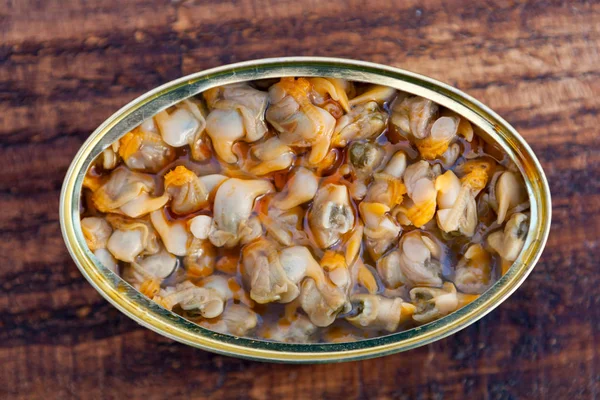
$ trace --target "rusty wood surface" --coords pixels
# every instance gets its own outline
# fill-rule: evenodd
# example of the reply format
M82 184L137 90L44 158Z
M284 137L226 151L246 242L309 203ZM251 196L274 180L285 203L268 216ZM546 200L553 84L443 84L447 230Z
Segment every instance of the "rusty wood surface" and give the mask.
M238 0L230 3L218 1L0 0L0 305L0 398L24 399L136 399L140 398L291 399L389 399L596 399L600 394L600 3L584 1L461 1L457 0L355 1ZM478 323L444 340L409 352L373 360L335 365L295 366L250 362L211 354L180 345L138 326L103 300L79 273L63 245L58 222L58 201L61 182L72 157L91 131L122 105L164 82L207 68L257 57L314 55L356 58L409 69L452 84L486 103L516 127L536 151L547 173L553 196L553 225L546 251L532 275L510 299Z

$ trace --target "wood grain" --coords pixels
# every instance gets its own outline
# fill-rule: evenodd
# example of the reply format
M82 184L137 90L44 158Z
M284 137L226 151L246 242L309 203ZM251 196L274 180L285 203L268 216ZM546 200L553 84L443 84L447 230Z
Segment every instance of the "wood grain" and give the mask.
M56 398L131 399L177 398L396 399L594 399L600 397L600 280L598 271L600 246L600 3L592 1L471 1L446 0L300 2L292 0L180 1L0 0L0 158L4 163L0 177L0 337L0 398L24 399ZM189 73L232 62L267 56L317 55L356 58L410 69L455 85L495 109L521 132L540 158L550 181L554 204L553 227L545 253L529 279L509 300L477 324L437 343L405 353L368 361L322 366L286 366L237 360L185 347L140 327L103 301L79 273L63 245L58 224L58 198L62 179L74 154L92 130L126 102L163 83Z

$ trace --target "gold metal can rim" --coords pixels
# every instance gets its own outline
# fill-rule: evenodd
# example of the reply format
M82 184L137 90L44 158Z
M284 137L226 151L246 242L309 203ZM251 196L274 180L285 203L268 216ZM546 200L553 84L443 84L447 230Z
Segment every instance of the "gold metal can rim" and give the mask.
M98 127L82 146L68 169L61 192L60 207L60 220L63 237L70 254L83 275L98 292L119 310L140 324L156 332L179 342L216 353L250 359L277 362L308 363L338 362L370 358L407 350L427 344L452 334L485 316L516 290L533 269L542 252L548 236L551 222L551 201L548 183L540 163L529 146L513 127L485 105L457 89L438 81L409 71L373 63L346 59L315 57L288 57L256 60L228 65L192 74L165 84L137 98L119 110ZM245 338L214 332L201 327L157 305L99 263L87 246L81 230L79 209L82 184L85 173L94 158L113 142L147 118L185 98L195 95L213 87L250 80L285 77L283 76L326 76L383 85L428 98L468 119L484 131L484 135L501 146L521 171L525 181L531 205L530 227L523 250L506 274L475 301L447 316L423 326L375 338L345 343L292 344Z

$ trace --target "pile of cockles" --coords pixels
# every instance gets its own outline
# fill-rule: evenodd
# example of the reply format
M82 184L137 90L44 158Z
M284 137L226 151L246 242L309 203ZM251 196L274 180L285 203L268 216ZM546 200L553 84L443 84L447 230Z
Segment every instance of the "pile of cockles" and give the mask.
M496 144L485 141L483 132L464 118L430 100L386 87L330 78L284 77L215 87L157 113L105 149L91 165L84 180L81 203L81 229L95 259L159 305L211 330L238 336L285 342L340 342L358 340L407 329L442 318L477 298L506 272L522 251L529 227L529 203L523 177L505 153Z

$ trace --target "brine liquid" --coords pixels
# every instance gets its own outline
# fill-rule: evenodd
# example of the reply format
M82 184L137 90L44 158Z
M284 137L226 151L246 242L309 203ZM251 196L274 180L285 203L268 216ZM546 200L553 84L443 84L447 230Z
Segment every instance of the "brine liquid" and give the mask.
M311 149L295 148L297 156L294 164L284 171L278 171L265 176L254 176L233 165L224 164L214 156L204 163L196 162L190 157L189 147L176 148L176 160L154 175L156 187L155 196L161 195L164 189L164 175L181 164L198 175L221 174L232 177L259 179L268 179L279 192L283 189L294 168L303 162L302 155ZM473 239L462 236L452 236L441 231L433 218L422 230L444 245L447 250L442 265L442 276L444 280L453 281L454 267ZM269 330L289 320L290 314L302 313L297 301L287 304L272 303L266 304L249 303L260 317L259 326L249 334L256 338L269 339ZM340 314L333 324L325 328L320 328L312 340L325 342L354 340L380 336L388 333L378 330L356 328L344 320L344 314ZM476 136L470 143L461 137L457 138L461 151L459 158L453 165L458 165L464 160L479 157L489 157L497 163L506 167L509 161L501 150ZM406 153L410 164L421 159L419 153L412 143L397 132L395 127L388 122L388 127L374 141L385 150L386 161L399 149ZM216 247L216 268L214 273L236 278L237 286L232 290L239 290L244 287L240 271L241 246L230 249ZM321 177L321 186L324 182L351 185L354 178L351 173L344 175L339 168L347 162L348 146L330 150L331 157L335 157L335 162L315 172ZM162 281L161 287L167 288L185 280L198 280L198 276L189 276L184 266L183 258L179 257L177 267L171 275ZM479 223L476 230L475 238L480 238L497 226L492 212L480 209L478 213ZM307 240L296 244L308 247L317 261L325 252L316 244L305 217L303 225ZM81 217L103 216L90 202L91 191L84 187L82 198ZM209 199L209 207L188 215L180 216L172 212L167 203L166 214L170 220L188 219L201 214L211 216L213 199ZM408 300L408 290L404 288L393 290L386 289L376 273L373 274L378 280L378 293L386 296L392 294ZM254 214L268 214L269 203L275 194L261 196L255 203ZM235 153L241 158L248 159L250 143L238 142L233 147ZM88 172L88 176L101 179L112 172L103 170L99 164L95 164ZM490 285L498 279L501 273L499 256L493 254L492 278ZM375 262L366 250L361 250L361 256L367 268L374 270ZM202 320L197 314L175 307L174 311L193 321ZM444 170L453 169L443 165L441 160L427 161L432 165L440 164ZM301 205L306 216L312 205L312 201ZM414 327L412 320L399 327L398 331ZM127 263L119 262L119 269L122 274L128 267ZM411 226L402 226L402 234L417 228ZM355 219L359 219L357 204L353 201ZM365 292L364 288L357 286L353 289L355 293ZM344 235L344 240L353 235L351 231ZM342 244L333 245L333 250L342 248ZM272 126L268 135L275 135ZM379 171L385 166L386 162L382 162ZM230 304L241 300L229 300ZM356 87L361 91L361 84Z

